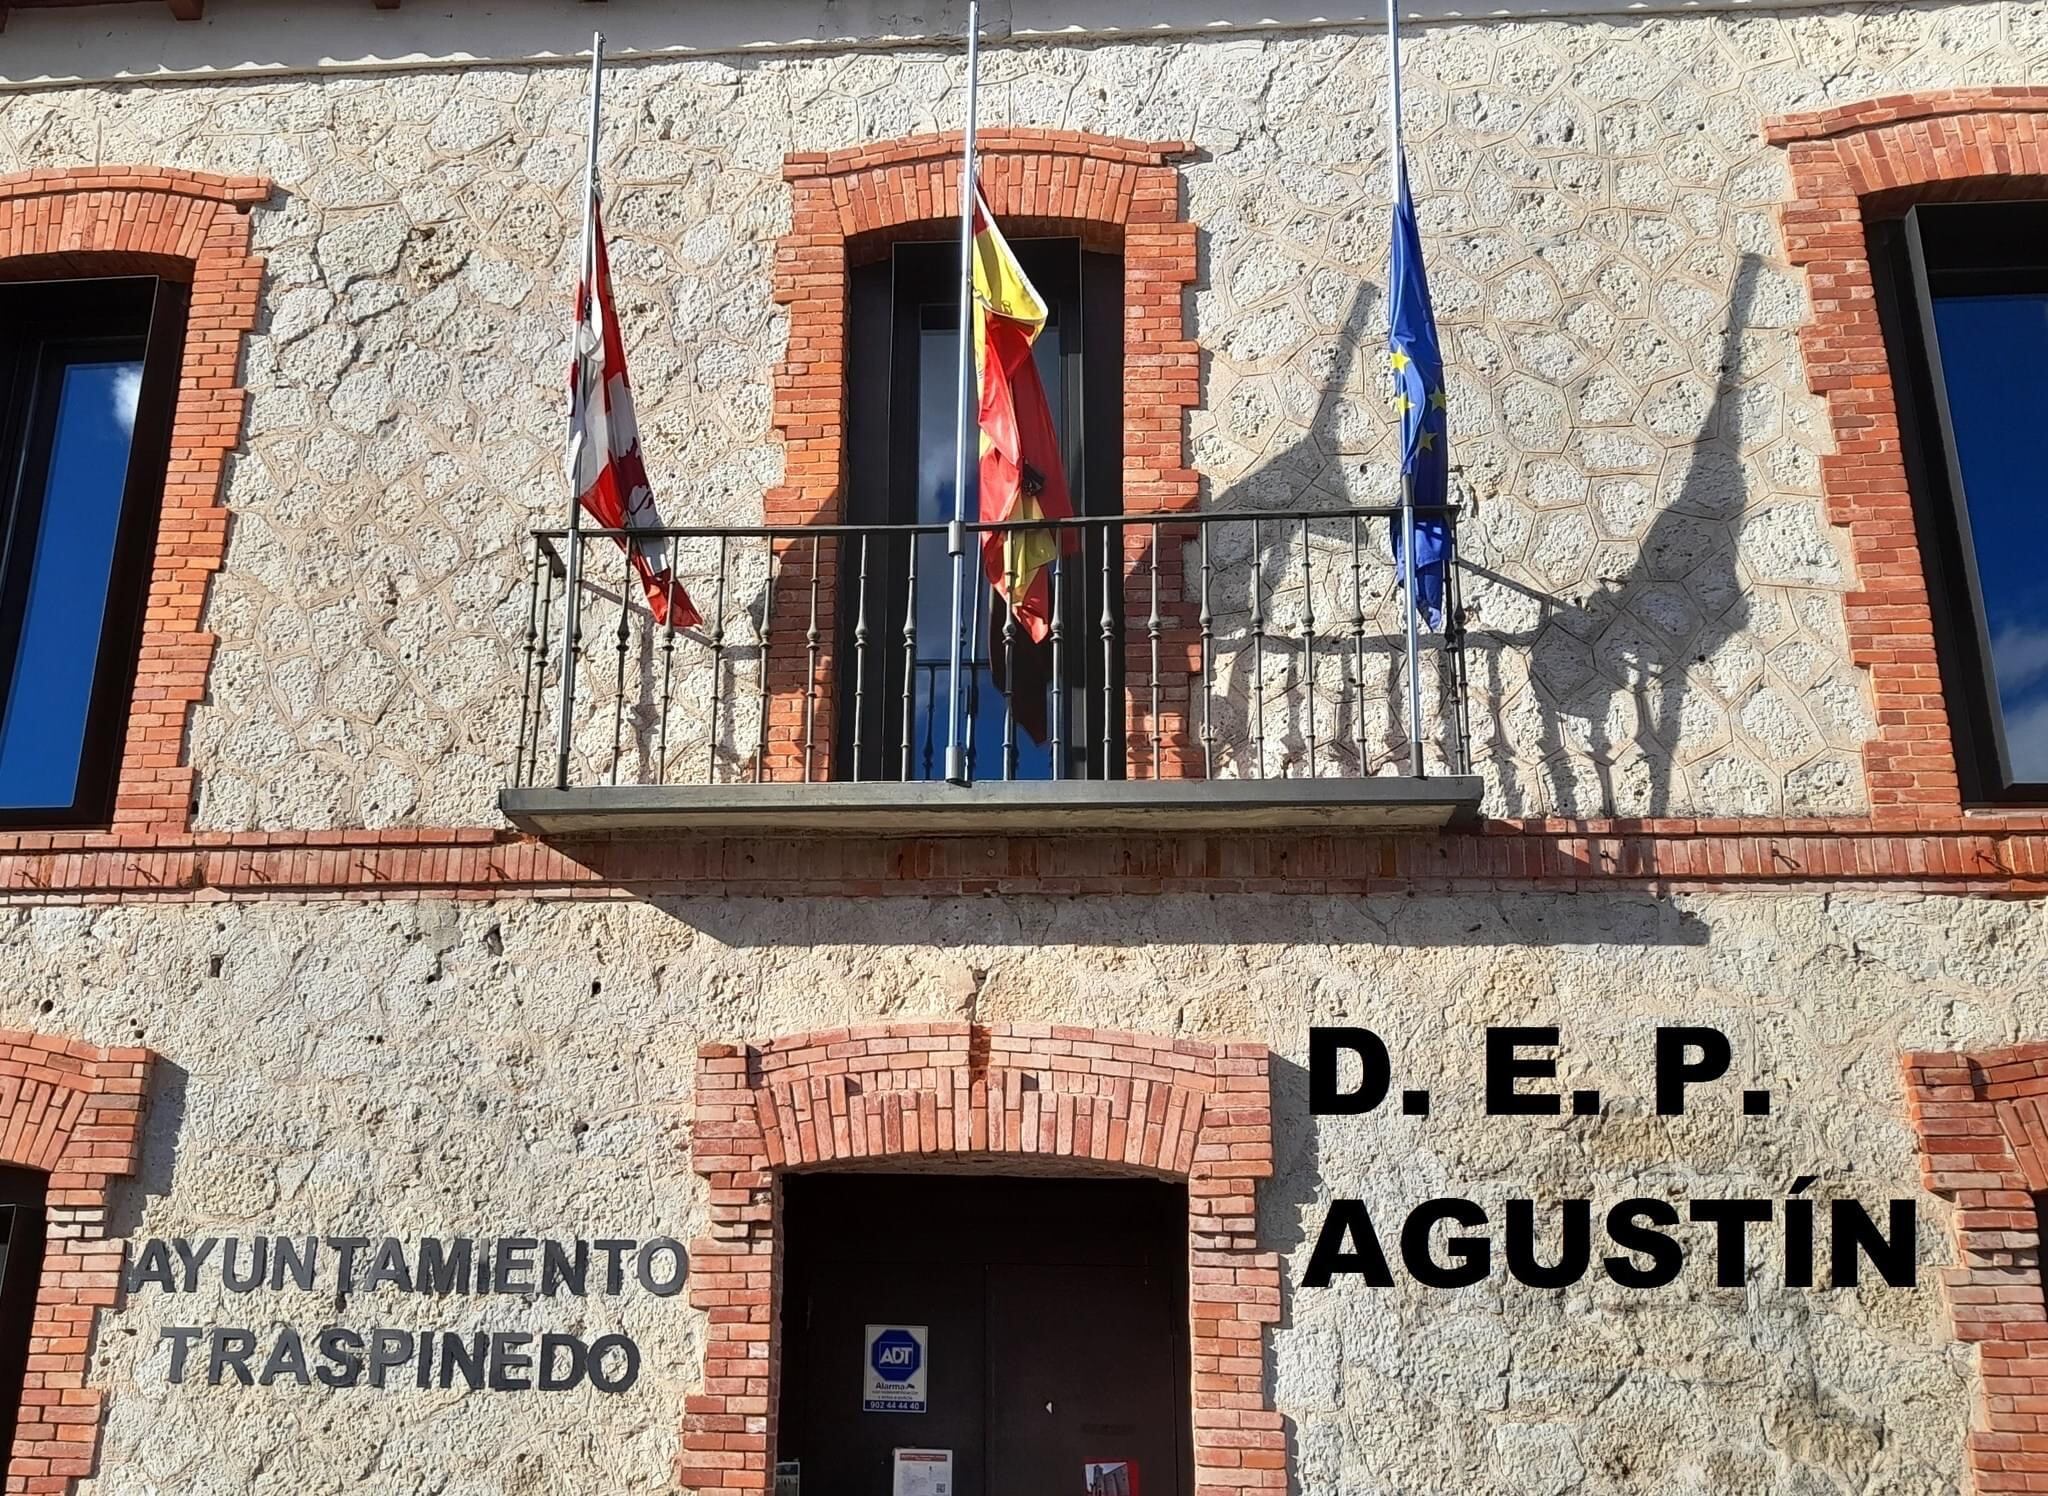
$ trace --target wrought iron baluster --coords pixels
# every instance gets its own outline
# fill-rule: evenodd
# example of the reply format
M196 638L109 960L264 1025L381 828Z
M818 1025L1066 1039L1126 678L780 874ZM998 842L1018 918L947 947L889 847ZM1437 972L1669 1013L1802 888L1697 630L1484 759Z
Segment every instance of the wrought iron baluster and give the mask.
M538 756L545 696L545 677L549 661L549 642L552 625L553 587L555 567L544 562L543 569L541 612L542 625L536 662L535 691L535 709L529 758L529 782L538 782Z
M936 684L938 676L938 666L934 664L924 668L926 677L926 726L922 756L922 779L931 779L936 745Z
M630 637L630 616L629 597L634 580L631 546L621 546L622 574L618 600L619 611L612 753L610 771L610 783L617 786L622 747L622 733L627 660Z
M1005 674L1003 741L1003 779L1009 781L1015 778L1017 758L1015 700L1020 683L1016 671L1016 630L1014 610L1005 599L1002 638ZM991 609L997 601L991 597Z
M726 626L725 621L728 568L728 536L721 534L719 540L714 622L710 640L711 688L708 731L706 784L716 782L721 710L725 700L723 688L723 670Z
M564 641L559 672L557 699L558 716L555 749L555 785L565 790L569 785L575 733L575 691L580 664L580 645L583 629L580 604L583 582L581 574L583 533L579 524L572 524L565 537L566 551L564 589Z
M821 537L813 536L811 546L809 588L809 613L807 633L807 672L805 681L803 751L804 783L812 782L814 769L816 687L821 639L818 623L819 582Z
M1456 523L1457 516L1455 512L1448 516L1450 548L1445 560L1446 596L1445 649L1452 679L1452 706L1454 715L1456 752L1455 772L1465 776L1472 773L1469 687L1465 649L1467 629L1462 597L1462 581L1457 564Z
M857 582L857 609L854 636L856 659L854 700L853 707L851 779L858 780L862 777L864 761L865 675L868 637L867 613L869 534L864 531L860 537Z
M1147 626L1149 654L1149 725L1151 777L1156 780L1162 777L1161 714L1161 619L1159 607L1159 557L1160 531L1158 521L1150 525L1148 570L1150 599Z
M912 780L915 715L915 680L917 668L917 570L921 536L913 532L909 538L909 560L907 598L903 634L903 685L901 694L900 755L900 779L906 782Z
M1101 537L1101 587L1102 599L1100 626L1103 662L1101 756L1095 778L1111 779L1113 709L1115 630L1115 614L1112 607L1111 525L1104 525ZM1121 528L1117 527L1119 549L1121 544Z
M1202 740L1205 778L1214 778L1213 682L1214 663L1213 652L1214 634L1211 598L1212 567L1210 547L1211 523L1200 524L1200 610L1202 701Z
M1361 523L1355 515L1351 520L1351 564L1354 587L1354 607L1351 621L1353 649L1353 711L1354 741L1361 777L1373 773L1365 737L1365 642L1366 620L1363 604L1363 553Z
M1307 765L1309 777L1317 777L1317 762L1319 742L1316 714L1315 648L1316 622L1314 611L1312 569L1312 538L1309 518L1301 519L1302 573L1304 592L1301 629L1302 633L1303 670L1306 692L1306 721Z
M965 767L966 782L972 783L976 776L976 728L979 710L982 669L975 659L976 640L984 637L980 622L983 591L990 591L990 607L994 605L993 592L982 585L982 578L972 569L975 562L970 562L969 606L965 644L963 651L963 667L967 672L965 719L961 733L962 751L961 760Z
M521 718L515 746L514 781L521 786L528 784L527 747L531 719L535 713L535 660L539 629L539 604L542 572L545 568L541 544L536 540L529 570L529 622L524 644L524 669L521 700Z
M1254 778L1263 778L1265 758L1264 659L1265 627L1260 522L1253 518L1251 525L1252 618L1251 629L1254 646L1254 674L1252 684L1254 771Z
M773 606L778 577L774 539L770 537L767 542L765 588L758 644L757 675L758 714L756 751L753 776L756 783L764 780L770 741L770 704L769 681Z
M656 783L667 783L669 717L672 697L672 676L675 632L674 613L677 590L672 568L667 582L664 619L663 664L656 769ZM674 562L674 548L671 552L671 568Z
M1052 611L1049 634L1052 655L1051 670L1050 731L1051 777L1056 780L1065 778L1065 743L1063 727L1066 710L1064 675L1064 605L1062 552L1056 550L1052 563Z

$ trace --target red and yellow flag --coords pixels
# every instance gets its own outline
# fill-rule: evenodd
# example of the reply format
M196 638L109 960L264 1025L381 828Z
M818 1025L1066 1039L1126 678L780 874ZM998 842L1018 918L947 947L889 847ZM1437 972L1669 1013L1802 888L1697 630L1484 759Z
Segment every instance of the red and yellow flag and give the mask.
M979 384L979 512L983 523L1068 518L1073 514L1060 448L1046 394L1033 358L1033 346L1048 319L1049 310L1015 257L977 185L973 265L975 357ZM983 571L1034 644L1048 638L1051 619L1050 565L1059 554L1077 549L1072 530L1023 530L991 532L983 539Z

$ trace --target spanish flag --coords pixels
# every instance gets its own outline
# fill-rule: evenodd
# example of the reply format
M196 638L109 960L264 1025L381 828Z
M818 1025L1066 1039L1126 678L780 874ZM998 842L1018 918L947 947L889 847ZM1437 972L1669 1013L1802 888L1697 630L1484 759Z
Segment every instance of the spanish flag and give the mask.
M1046 305L1016 259L977 185L975 201L973 272L975 357L979 386L979 513L983 523L1070 518L1073 512L1054 423L1033 356L1033 345L1050 316ZM1059 554L1077 550L1072 530L1011 530L987 533L983 541L984 571L990 583L1034 645L1046 641L1051 623L1050 565ZM1043 708L1017 700L1018 720L1029 723ZM1021 687L1022 671L1012 673Z

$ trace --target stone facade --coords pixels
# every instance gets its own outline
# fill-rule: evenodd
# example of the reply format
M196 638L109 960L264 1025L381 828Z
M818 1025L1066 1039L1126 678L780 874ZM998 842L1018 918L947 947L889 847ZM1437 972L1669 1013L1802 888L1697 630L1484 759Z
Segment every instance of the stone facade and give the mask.
M2031 80L2048 42L2024 5L1423 26L1409 38L1409 145L1452 368L1452 424L1480 511L1467 551L1506 580L1474 585L1479 756L1497 813L1854 813L1868 804L1858 753L1874 726L1867 681L1848 661L1841 593L1856 582L1818 497L1828 433L1794 338L1807 302L1776 225L1789 188L1785 154L1761 138L1766 116L1900 89ZM247 438L229 473L230 553L205 619L221 646L192 734L202 825L221 829L489 822L515 734L524 603L523 531L557 519L560 398L583 80L575 67L475 67L372 75L11 90L0 94L0 170L125 160L269 177L279 190L252 222L268 270L261 327L246 350ZM1202 238L1190 320L1208 370L1186 440L1206 505L1269 506L1385 493L1385 416L1373 354L1386 225L1382 52L1372 36L1326 32L991 50L988 119L1192 143L1183 208ZM656 486L678 518L751 521L783 473L768 384L787 326L769 293L769 256L790 215L785 156L957 125L957 58L911 50L627 64L614 70L607 165L616 266Z
M1198 1297L1196 1353L1232 1361L1206 1410L1247 1412L1244 1441L1202 1445L1206 1486L1371 1496L1871 1491L1926 1496L2027 1476L2029 1395L1979 1362L2019 1343L1972 1293L2035 1292L2039 1251L2012 1182L2040 1187L2038 1115L1992 1130L1971 1064L2020 1089L2047 1025L2048 907L2048 875L2048 817L1970 815L1898 794L1900 679L1929 699L1920 659L1873 677L1896 514L1855 497L1866 411L1833 330L1858 328L1841 205L1882 180L1828 109L1889 94L2048 83L2048 21L2039 5L1987 3L1422 24L1407 38L1408 134L1467 493L1475 747L1495 824L1475 834L533 843L498 820L521 709L530 528L559 523L562 385L585 81L573 63L427 65L109 84L0 83L0 246L43 262L190 199L219 283L159 618L174 637L142 697L145 790L110 834L0 836L0 1026L149 1090L139 1158L107 1139L79 1257L47 1285L67 1359L39 1389L72 1447L12 1467L10 1489L62 1489L98 1428L96 1492L664 1490L762 1478L760 1267L720 1252L772 1258L775 1143L720 1097L842 1029L923 1055L935 1077L1000 1038L1018 1073L1059 1076L1070 1029L1200 1067L1227 1127L1257 1131L1253 1212L1194 1139L1175 1166L1229 1203L1198 1217L1234 1258ZM1143 171L1160 382L1142 417L1155 501L1254 513L1390 493L1378 355L1388 212L1383 36L1323 28L992 47L985 110L1017 161L990 176L1026 201L1032 142ZM926 137L959 127L958 55L914 45L624 61L610 72L605 174L613 259L654 486L674 521L747 523L827 512L832 474L789 421L822 307L805 303L803 251L873 223L824 197L871 167L895 184L943 179ZM1760 1245L1752 1286L1710 1288L1705 1227L1681 1230L1695 1264L1668 1290L1301 1286L1327 1203L1362 1198L1384 1231L1430 1196L1533 1200L1784 1196L1809 1175L1811 1198L1920 1201L1917 1288L1780 1289ZM137 1288L108 1311L109 1238L499 1234L696 1241L690 1298L408 1297ZM645 1360L632 1390L552 1395L170 1384L166 1327L327 1323L634 1336ZM1608 1098L1597 1118L1485 1118L1477 1102L1482 1029L1557 1023L1568 1081ZM1311 1119L1303 1063L1312 1024L1370 1025L1435 1114ZM1772 1116L1651 1114L1650 1032L1680 1021L1722 1028ZM679 721L675 754L742 772L765 569L737 570L728 718ZM1309 581L1298 535L1261 554L1278 629L1350 609ZM1373 566L1371 669L1321 691L1371 716L1388 692L1399 609ZM1242 767L1246 705L1285 684L1230 653L1226 741ZM1106 1122L1151 1116L1090 1070ZM610 731L587 677L578 751ZM701 651L681 663L685 700L711 683ZM1284 732L1267 772L1307 762Z
M1919 1289L1783 1290L1760 1256L1758 1285L1718 1291L1697 1259L1668 1291L1535 1291L1494 1280L1470 1290L1298 1286L1325 1200L1355 1194L1385 1223L1431 1195L1464 1193L1495 1210L1504 1197L1782 1196L1800 1174L1873 1205L1920 1190L1898 1056L1902 1050L1987 1049L2040 1031L2048 916L2038 904L1906 897L1541 895L1466 899L1146 898L844 901L716 899L584 905L278 903L14 910L0 927L0 1022L152 1048L161 1057L136 1180L120 1214L134 1238L258 1233L704 1236L712 1208L688 1152L698 1045L880 1022L1067 1024L1271 1045L1275 1176L1258 1187L1261 1241L1281 1257L1282 1321L1271 1331L1268 1373L1295 1489L1355 1496L1438 1491L1955 1491L1971 1412L1973 1353L1950 1336L1938 1270L1956 1257L1939 1201L1922 1196ZM96 1491L668 1489L685 1403L702 1376L706 1325L678 1299L421 1301L393 1294L222 1296L141 1290L101 1321L92 1368L108 1409ZM165 1324L268 1323L296 1322L632 1331L646 1358L632 1393L536 1395L166 1385ZM1477 1031L1488 1022L1560 1024L1567 1084L1598 1086L1610 1103L1597 1122L1479 1116ZM1310 1120L1302 1068L1308 1026L1367 1024L1386 1037L1398 1076L1440 1098L1433 1116ZM1683 1120L1649 1116L1649 1032L1656 1022L1714 1023L1735 1040L1739 1083L1773 1089L1772 1118L1736 1119L1732 1097Z

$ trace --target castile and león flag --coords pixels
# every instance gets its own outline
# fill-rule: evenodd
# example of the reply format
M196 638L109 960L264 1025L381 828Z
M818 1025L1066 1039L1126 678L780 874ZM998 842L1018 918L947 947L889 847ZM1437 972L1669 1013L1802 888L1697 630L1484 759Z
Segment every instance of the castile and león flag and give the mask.
M579 508L605 530L658 532L619 540L643 589L650 612L657 622L687 628L701 621L686 591L676 582L643 459L620 327L615 307L596 176L597 107L601 38L593 47L592 136L585 208L584 255L577 288L569 388L569 426L566 471Z

